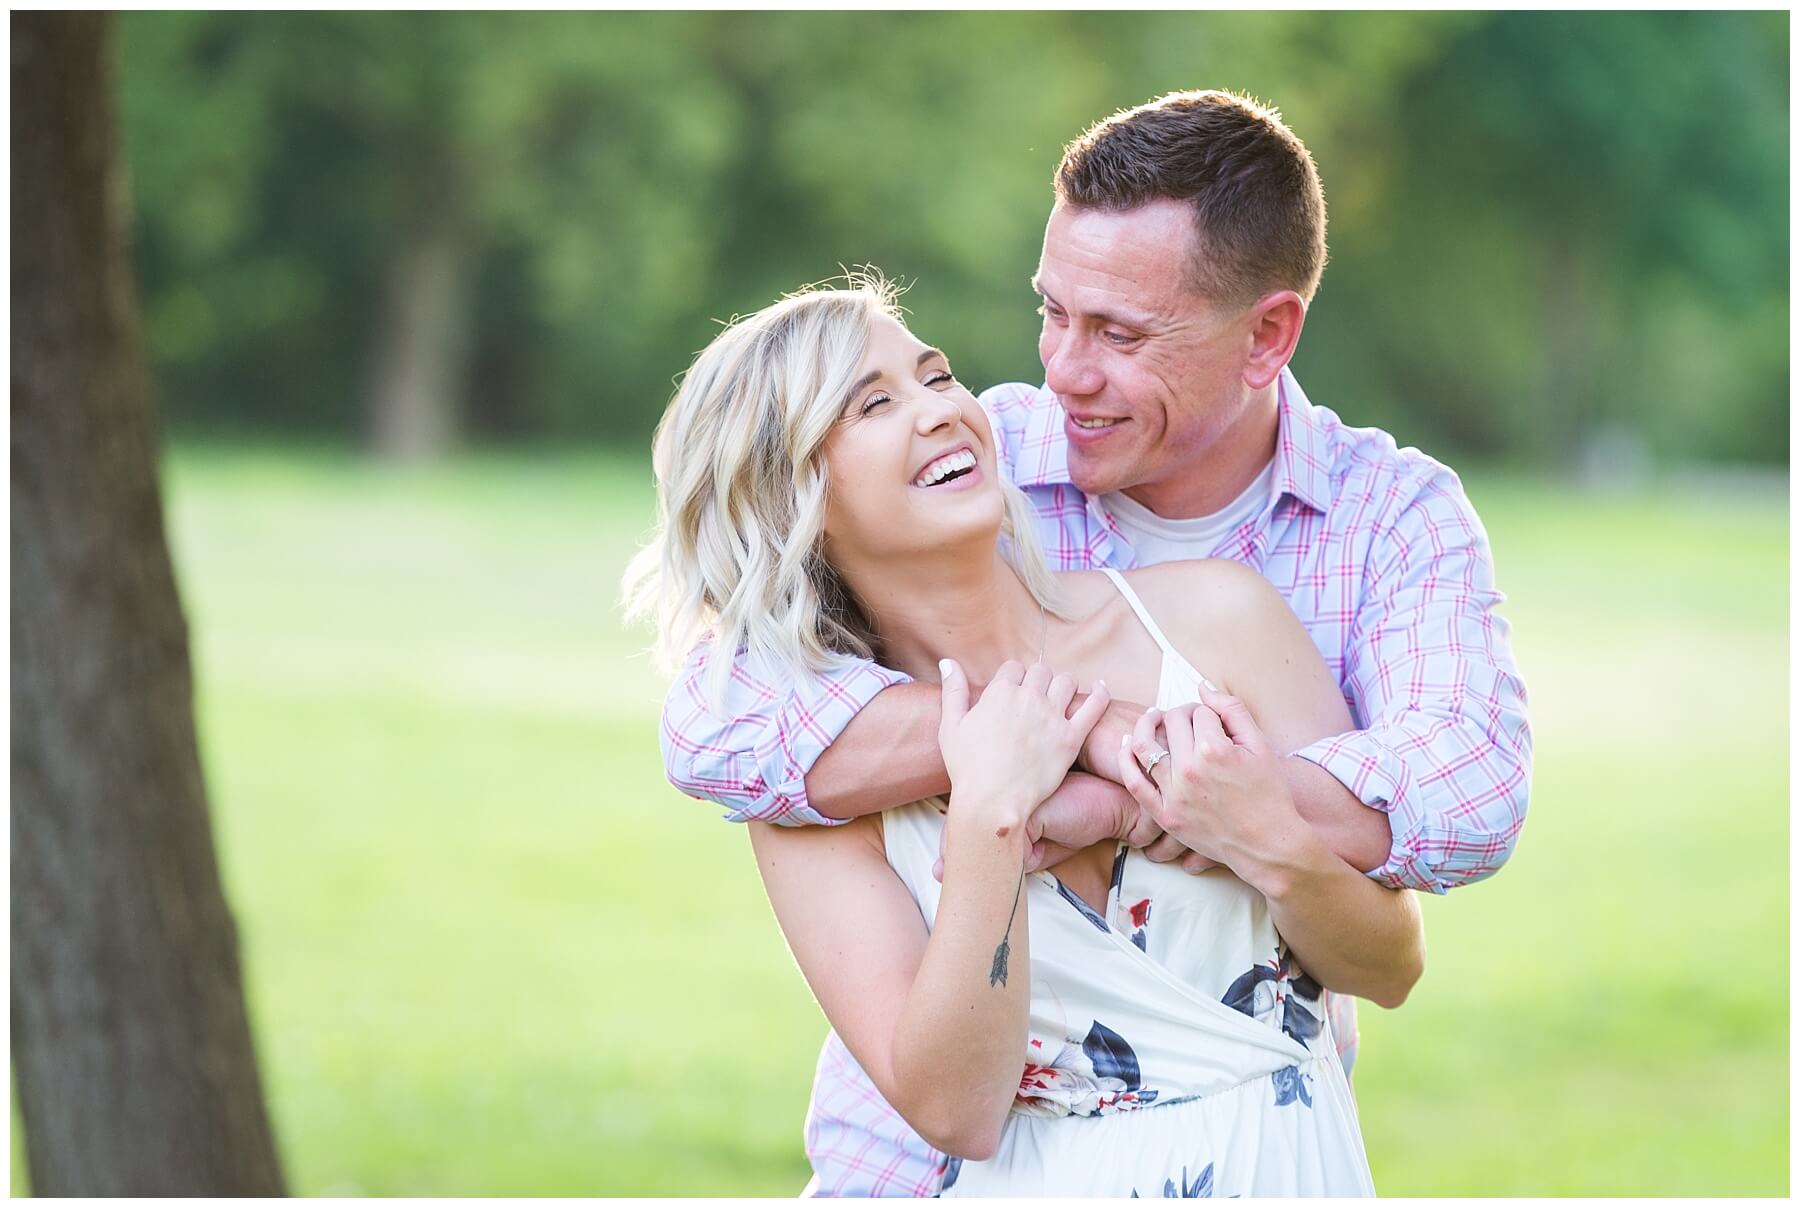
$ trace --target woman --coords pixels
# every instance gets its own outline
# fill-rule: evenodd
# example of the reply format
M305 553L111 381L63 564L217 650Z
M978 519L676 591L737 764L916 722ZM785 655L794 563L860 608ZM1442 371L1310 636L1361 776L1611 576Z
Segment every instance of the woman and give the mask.
M1419 976L1422 946L1411 896L1376 886L1329 852L1295 812L1275 755L1352 726L1340 694L1305 632L1273 588L1233 562L1176 563L1132 572L1049 573L1033 542L1024 497L998 477L990 426L941 353L917 341L899 321L890 288L878 280L793 296L726 329L691 367L657 434L660 534L633 569L638 607L657 606L666 650L681 652L703 633L770 666L804 675L848 654L873 658L943 688L942 744L952 795L829 828L753 828L753 842L771 901L796 959L836 1031L891 1104L930 1143L951 1156L944 1194L1372 1194L1348 1086L1319 1002L1320 984L1394 1005ZM1108 841L1027 876L1032 813L1056 789L1108 698L1107 683L1128 699L1157 701L1132 743L1125 786L1164 829L1222 866L1196 877ZM1255 809L1207 801L1191 781L1199 767L1246 787ZM720 691L730 660L712 658L707 673Z

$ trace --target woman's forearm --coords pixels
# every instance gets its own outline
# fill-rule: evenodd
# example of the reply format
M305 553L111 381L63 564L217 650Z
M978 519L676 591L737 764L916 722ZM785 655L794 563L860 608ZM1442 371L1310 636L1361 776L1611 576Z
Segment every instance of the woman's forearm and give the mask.
M992 1155L1017 1088L1028 1036L1029 992L1029 947L1023 866L1027 850L1022 822L998 836L992 826L956 827L946 845L943 886L931 935L919 969L894 1029L893 1058L897 1108L926 1140L949 1154L979 1160Z
M1266 895L1274 924L1304 971L1328 989L1365 998L1389 1009L1400 1005L1424 973L1424 934L1418 902L1412 892L1382 887L1334 855L1304 822L1274 850L1278 853L1241 870L1238 874Z

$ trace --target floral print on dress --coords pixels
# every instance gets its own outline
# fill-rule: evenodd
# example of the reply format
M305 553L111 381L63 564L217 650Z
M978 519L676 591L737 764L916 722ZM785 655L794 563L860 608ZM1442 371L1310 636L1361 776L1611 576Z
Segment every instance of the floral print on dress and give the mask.
M1274 960L1257 966L1235 979L1220 1000L1224 1005L1280 1030L1302 1045L1306 1045L1321 1034L1322 1026L1321 986L1294 964L1285 950Z
M1282 1030L1298 1042L1307 1044L1321 1033L1324 1010L1322 1000L1323 989L1319 984L1291 963L1284 952L1283 959L1284 972L1291 972L1290 991L1284 1009Z
M1109 889L1109 900L1113 902L1112 925L1124 932L1134 946L1148 955L1148 940L1147 923L1150 915L1151 899L1145 898L1130 904L1124 903L1121 896L1128 849L1122 843L1113 863Z
M1095 1020L1079 1045L1067 1040L1049 1063L1026 1062L1013 1110L1022 1114L1042 1117L1111 1115L1144 1107L1158 1100L1158 1091L1143 1088L1141 1069L1135 1052L1121 1035ZM1044 1045L1034 1038L1030 1044L1041 1052Z
M1286 1106L1298 1101L1309 1109L1314 1105L1307 1082L1308 1075L1302 1073L1296 1065L1274 1071L1271 1076L1276 1097L1275 1107Z
M1147 943L1148 936L1147 927L1151 911L1151 899L1145 898L1122 908L1123 916L1121 922L1129 927L1128 937L1132 943L1142 951L1148 952Z
M1212 1198L1214 1194L1214 1163L1208 1163L1190 1183L1187 1178L1187 1167L1183 1167L1179 1184L1174 1178L1165 1180L1164 1187L1160 1198ZM1134 1189L1129 1198L1144 1198Z

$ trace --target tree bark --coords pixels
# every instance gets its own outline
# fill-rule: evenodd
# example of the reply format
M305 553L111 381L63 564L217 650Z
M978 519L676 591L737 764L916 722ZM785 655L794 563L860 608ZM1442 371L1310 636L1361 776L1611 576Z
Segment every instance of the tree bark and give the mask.
M468 230L458 208L454 186L429 191L414 220L402 231L400 246L389 268L382 324L378 333L370 408L371 438L375 453L388 461L427 462L448 450L458 432L469 312L468 263L470 254ZM446 171L436 175L447 182L456 174Z
M12 1053L32 1187L37 1195L281 1195L283 1188L246 1017L234 926L219 879L195 732L188 641L168 551L157 477L158 434L140 342L128 243L129 201L117 137L111 18L101 12L12 14L12 689Z

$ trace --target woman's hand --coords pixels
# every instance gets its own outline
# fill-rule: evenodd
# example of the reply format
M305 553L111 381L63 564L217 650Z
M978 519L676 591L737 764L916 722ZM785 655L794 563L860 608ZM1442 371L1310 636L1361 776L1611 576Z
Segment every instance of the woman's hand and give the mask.
M1159 863L1179 861L1183 870L1191 874L1198 874L1219 866L1217 862L1190 850L1178 837L1164 832L1143 802L1148 799L1160 801L1159 791L1151 784L1148 798L1131 793L1140 821L1126 841L1131 846L1141 848L1145 857ZM1146 764L1153 754L1160 751L1166 760L1166 749L1157 738L1163 711L1153 708L1146 711L1119 750L1117 761L1120 766L1131 764L1131 770L1142 775L1140 760Z
M1124 744L1134 757L1120 761L1126 787L1163 830L1202 857L1226 865L1243 875L1247 867L1271 859L1300 821L1278 756L1240 699L1202 687L1202 702L1169 710L1161 716L1161 735L1168 753L1146 778L1140 766L1151 761L1160 749L1140 731Z
M973 708L969 706L969 684L961 668L951 659L941 663L943 696L940 745L952 785L951 817L966 825L980 823L1001 836L1023 826L1035 808L1061 785L1086 737L1105 710L1110 698L1103 683L1098 683L1072 717L1066 714L1075 693L1075 682L1068 675L1055 675L1040 662L1027 669L1014 660L1001 665Z
M1027 875L1054 866L1090 846L1107 839L1123 840L1146 825L1154 828L1154 823L1143 823L1144 811L1135 798L1118 782L1080 771L1071 771L1062 782L1028 817L1024 833L1028 844L1024 867ZM944 840L950 828L946 827L940 833L940 852L932 870L934 878L942 882Z

